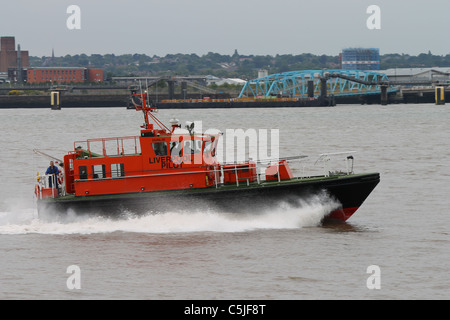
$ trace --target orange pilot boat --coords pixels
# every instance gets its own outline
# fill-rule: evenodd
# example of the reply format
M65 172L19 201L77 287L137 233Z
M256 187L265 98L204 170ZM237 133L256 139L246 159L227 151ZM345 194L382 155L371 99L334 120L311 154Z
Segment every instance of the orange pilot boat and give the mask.
M94 139L74 142L74 149L64 156L61 173L58 177L45 175L39 177L35 189L39 216L50 212L54 214L98 214L110 217L116 217L125 214L146 214L182 209L186 210L208 208L236 213L257 211L279 205L280 201L286 201L294 205L298 205L298 199L317 193L324 192L340 203L340 207L327 215L326 219L345 221L358 209L380 181L379 173L355 174L350 170L315 176L294 177L289 166L289 162L303 157L291 157L272 161L261 171L261 161L249 161L221 165L216 156L217 145L221 134L195 133L190 125L183 133L177 120L172 119L170 127L166 127L153 113L156 109L147 103L145 94L137 94L134 90L131 97L137 111L143 111L145 122L138 136ZM350 156L346 159L351 162L354 158Z

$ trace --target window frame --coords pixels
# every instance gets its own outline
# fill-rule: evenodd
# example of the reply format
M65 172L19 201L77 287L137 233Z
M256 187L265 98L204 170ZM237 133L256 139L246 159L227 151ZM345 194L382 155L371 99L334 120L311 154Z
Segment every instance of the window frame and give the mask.
M110 167L111 171L111 177L112 179L116 179L120 178L125 177L124 163L111 163Z

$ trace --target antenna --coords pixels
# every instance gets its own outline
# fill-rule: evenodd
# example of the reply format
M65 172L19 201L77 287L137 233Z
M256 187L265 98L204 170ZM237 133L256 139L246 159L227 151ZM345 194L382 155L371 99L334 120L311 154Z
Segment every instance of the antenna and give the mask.
M194 124L195 126L194 122L190 122L190 124L188 120L186 123L186 128L189 132L190 136L191 135L193 134Z
M144 124L143 128L148 129L150 125L149 117L162 129L169 133L170 129L166 126L158 119L153 115L152 116L152 112L156 111L156 107L153 107L148 104L146 100L146 95L142 93L142 87L141 90L141 94L137 95L136 93L136 89L132 88L131 91L131 100L134 105L136 110L139 111L143 111L144 115L145 124ZM136 100L133 98L137 98ZM140 101L135 101L138 100Z
M146 86L147 100L148 104L150 104L149 94L148 90L149 92L148 82L148 78L146 78Z

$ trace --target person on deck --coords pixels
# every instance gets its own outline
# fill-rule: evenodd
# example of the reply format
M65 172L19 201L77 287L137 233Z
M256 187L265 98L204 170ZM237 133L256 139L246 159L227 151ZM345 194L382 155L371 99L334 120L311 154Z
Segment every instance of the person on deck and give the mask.
M58 168L55 166L53 161L50 161L50 165L47 169L45 173L47 175L51 175L51 177L49 179L49 187L51 188L53 185L53 181L55 181L55 187L58 188L58 177L57 177L60 172Z

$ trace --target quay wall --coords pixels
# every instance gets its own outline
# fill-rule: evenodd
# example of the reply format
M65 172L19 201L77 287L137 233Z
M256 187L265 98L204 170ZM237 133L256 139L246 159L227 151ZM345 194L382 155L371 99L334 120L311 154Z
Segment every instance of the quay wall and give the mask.
M255 108L259 107L263 108L278 107L300 107L323 106L350 104L362 104L375 105L380 104L380 94L374 94L370 95L350 96L335 96L332 103L322 102L318 99L311 100L303 99L301 100L291 99L291 101L244 101L237 102L233 101L221 102L187 102L183 103L177 102L160 102L167 99L167 95L151 95L150 99L159 109L186 108ZM61 108L109 107L131 107L129 93L121 94L104 94L100 95L82 94L62 94L61 99ZM0 95L0 108L51 108L50 101L50 95ZM406 90L402 92L388 94L388 104L392 104L407 103L412 104L435 103L435 95L434 90ZM446 87L445 98L446 102L450 103L450 89ZM199 95L196 99L201 99L203 98Z

